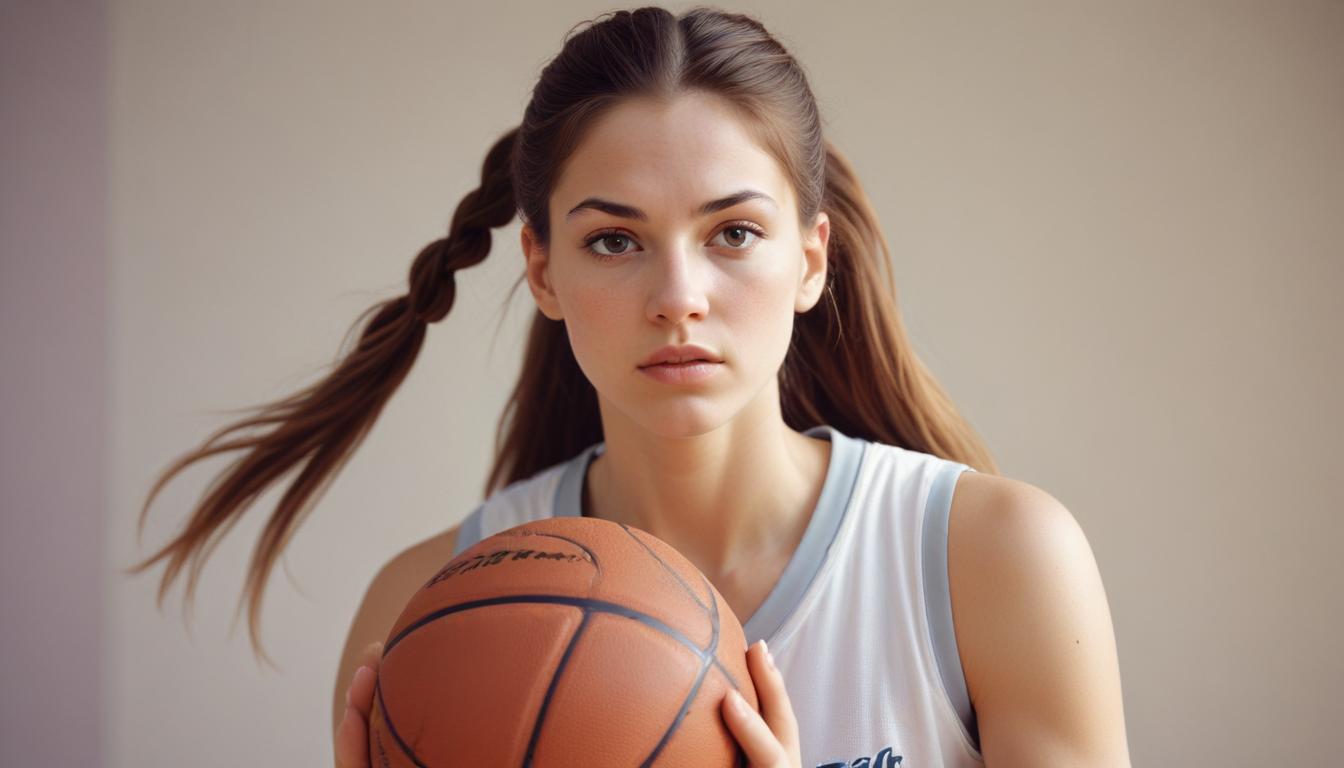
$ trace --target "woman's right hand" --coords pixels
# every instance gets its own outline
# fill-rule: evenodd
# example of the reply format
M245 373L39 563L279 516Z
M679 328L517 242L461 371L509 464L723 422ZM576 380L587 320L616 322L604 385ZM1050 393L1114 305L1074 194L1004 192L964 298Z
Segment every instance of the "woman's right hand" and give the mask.
M369 768L368 719L373 701L378 665L382 654L383 644L376 641L363 651L353 679L347 690L347 705L343 719L336 732L334 748L336 768Z

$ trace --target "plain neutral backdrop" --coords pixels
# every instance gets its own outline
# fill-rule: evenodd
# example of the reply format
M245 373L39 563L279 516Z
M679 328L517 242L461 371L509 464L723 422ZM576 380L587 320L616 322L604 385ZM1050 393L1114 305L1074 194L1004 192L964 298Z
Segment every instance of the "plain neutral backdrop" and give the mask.
M257 664L235 612L248 556L281 488L262 496L207 563L190 625L183 618L180 581L159 613L154 600L161 568L133 579L118 571L164 543L230 456L193 467L160 494L138 546L134 521L157 472L246 407L286 395L324 375L353 319L375 301L403 293L414 253L441 235L494 138L518 123L537 74L574 24L616 7L581 2L181 2L55 3L5 2L0 30L0 194L3 492L0 544L0 765L132 767L330 765L330 707L337 659L353 612L375 570L395 553L454 524L480 500L497 419L519 366L523 327L536 309L525 287L503 304L522 267L517 224L499 231L487 262L459 276L458 305L430 334L414 371L294 539L267 592L262 636L280 671ZM1063 502L1083 526L1100 566L1114 620L1134 765L1333 765L1341 710L1341 455L1344 379L1344 5L1338 2L860 2L728 4L758 16L804 64L833 138L856 164L893 247L901 307L916 349L995 452L1006 475L1041 486Z

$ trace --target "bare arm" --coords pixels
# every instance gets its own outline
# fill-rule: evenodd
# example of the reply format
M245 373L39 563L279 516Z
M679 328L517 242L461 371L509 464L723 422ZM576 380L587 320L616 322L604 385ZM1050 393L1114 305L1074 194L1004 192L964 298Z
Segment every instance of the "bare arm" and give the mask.
M1126 768L1130 765L1122 703L1120 672L1112 622L1098 567L1084 533L1069 511L1049 494L1027 483L967 472L958 479L949 528L954 621L973 703L977 712L983 754L988 767L1072 765L1094 768Z
M367 764L367 706L357 706L372 695L372 679L366 680L353 694L362 700L352 704L359 715L362 708L364 715L343 734L341 728L347 707L346 695L359 666L378 659L370 650L371 644L384 642L393 625L412 596L451 558L457 537L458 525L445 532L411 547L392 558L374 576L352 621L336 674L332 712L333 734L338 768Z

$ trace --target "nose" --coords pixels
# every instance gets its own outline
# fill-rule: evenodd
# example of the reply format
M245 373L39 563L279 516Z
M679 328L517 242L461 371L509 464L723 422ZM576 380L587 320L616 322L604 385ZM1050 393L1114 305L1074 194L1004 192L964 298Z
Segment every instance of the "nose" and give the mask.
M675 245L649 261L654 265L649 271L650 286L647 313L651 321L677 325L691 318L703 319L708 310L708 295L707 284L710 278L706 273L704 261L694 246Z

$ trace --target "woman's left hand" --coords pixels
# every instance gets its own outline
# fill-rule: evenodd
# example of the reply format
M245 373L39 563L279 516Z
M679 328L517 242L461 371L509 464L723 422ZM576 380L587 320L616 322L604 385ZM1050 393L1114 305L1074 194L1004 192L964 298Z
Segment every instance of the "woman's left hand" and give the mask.
M801 753L797 722L786 691L782 675L775 666L763 639L750 647L747 654L748 667L760 702L761 713L756 713L735 690L725 696L722 711L725 722L747 756L751 768L801 768Z

